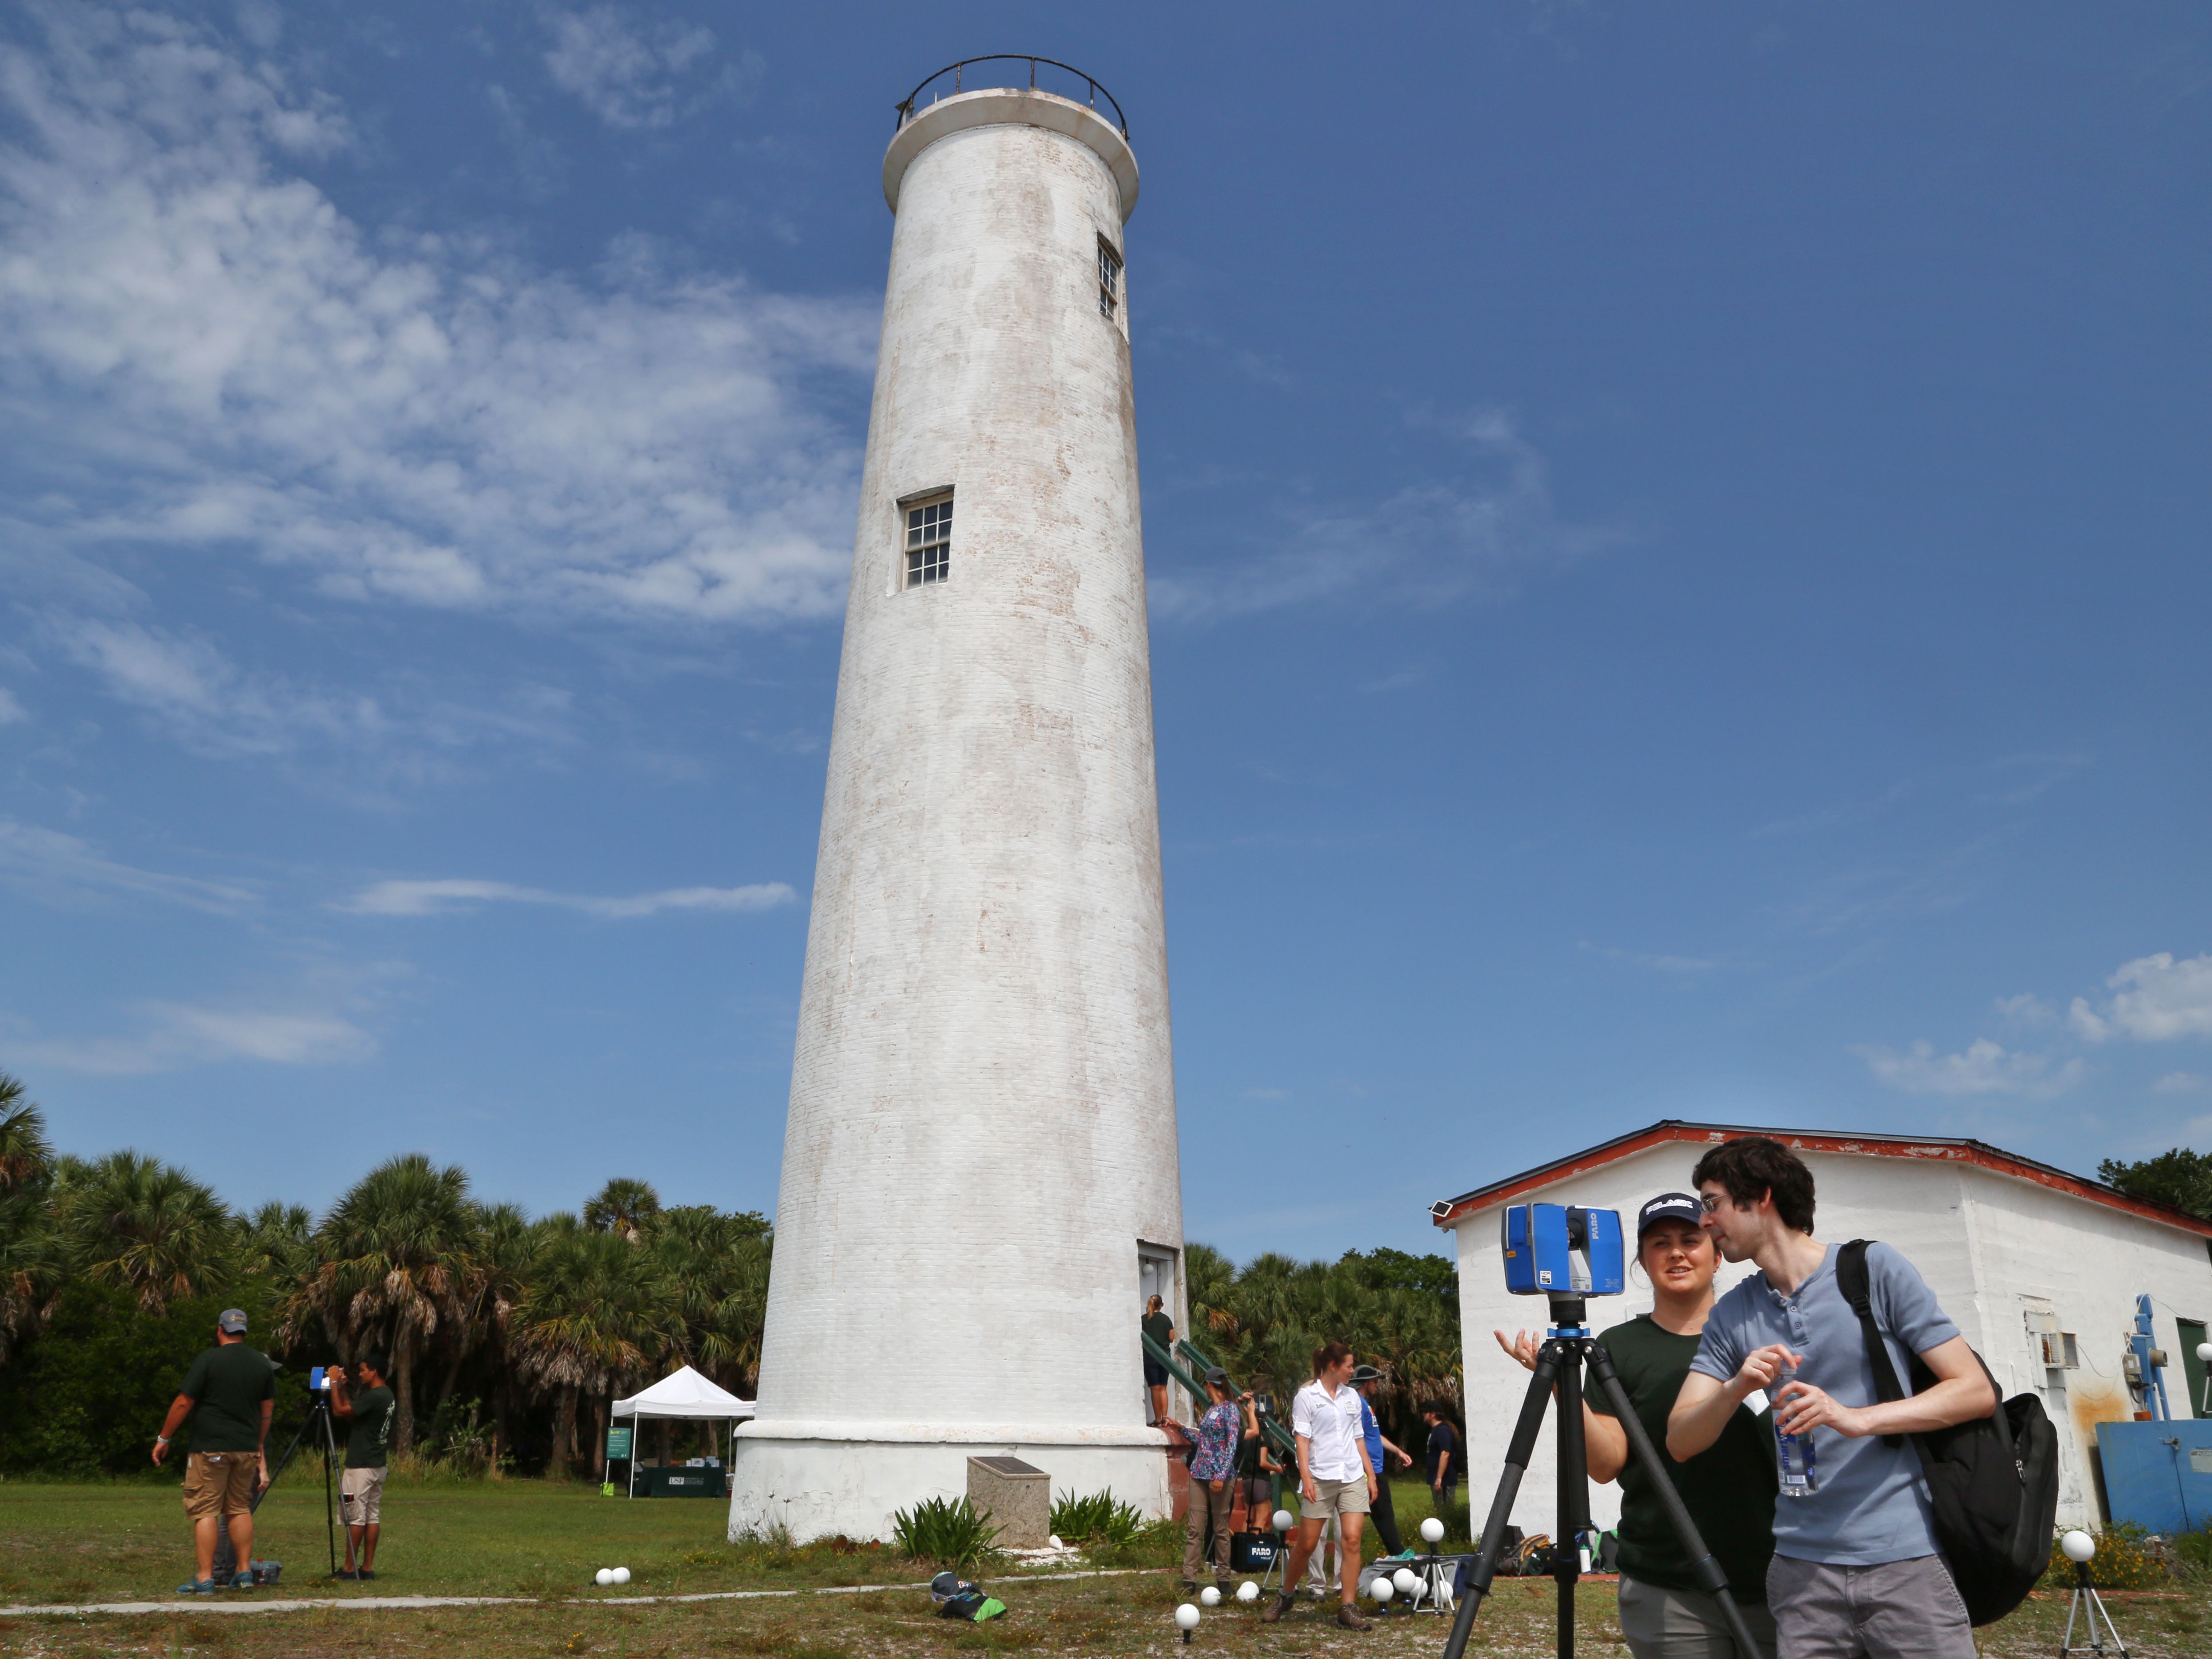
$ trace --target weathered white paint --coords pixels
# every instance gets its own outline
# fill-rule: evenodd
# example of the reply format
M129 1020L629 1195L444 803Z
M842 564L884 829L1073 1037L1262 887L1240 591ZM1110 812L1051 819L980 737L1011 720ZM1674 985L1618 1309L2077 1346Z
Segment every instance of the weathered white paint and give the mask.
M965 1491L968 1456L1011 1453L1050 1473L1055 1490L1112 1490L1155 1512L1168 1502L1163 1437L1146 1425L1137 1334L1139 1243L1182 1247L1127 307L1099 313L1097 241L1120 247L1136 170L1122 137L1086 108L1046 94L993 89L945 100L901 129L884 163L896 216L800 1011L757 1411L734 1440L732 1534L781 1523L797 1535L886 1536L894 1509ZM956 490L949 581L903 591L900 500L945 485Z
M2177 1412L2184 1410L2175 1316L2203 1319L2212 1314L2212 1261L2200 1236L1971 1164L1878 1155L1803 1152L1817 1188L1816 1234L1826 1239L1877 1238L1899 1249L1925 1277L1943 1307L1987 1361L2005 1395L2039 1391L2061 1433L2061 1525L2092 1525L2099 1519L2089 1462L2097 1420L2125 1419L2133 1409L2119 1371L2138 1292L2156 1296L2159 1340L2175 1358L2167 1391ZM1545 1299L1510 1296L1504 1289L1497 1206L1472 1212L1456 1222L1471 1489L1478 1525L1492 1497L1528 1375L1498 1350L1492 1331L1543 1327ZM1513 1198L1620 1210L1627 1231L1640 1204L1663 1191L1686 1189L1702 1146L1676 1141L1639 1151ZM1549 1419L1511 1518L1526 1531L1555 1532L1556 1462ZM2081 1366L2074 1371L2045 1372L2028 1330L2027 1310L2048 1307L2062 1329L2078 1334ZM1591 1321L1601 1330L1651 1307L1648 1280L1632 1265L1628 1295L1591 1301ZM1603 1528L1618 1522L1618 1486L1591 1486L1592 1517ZM1754 1269L1724 1264L1717 1284L1723 1291Z

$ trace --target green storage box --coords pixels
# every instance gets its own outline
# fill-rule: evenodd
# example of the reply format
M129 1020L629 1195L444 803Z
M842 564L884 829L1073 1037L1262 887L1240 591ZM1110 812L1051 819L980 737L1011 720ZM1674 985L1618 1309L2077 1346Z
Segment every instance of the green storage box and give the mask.
M641 1467L637 1472L636 1495L640 1497L689 1497L725 1498L728 1496L725 1470L716 1467L656 1466Z

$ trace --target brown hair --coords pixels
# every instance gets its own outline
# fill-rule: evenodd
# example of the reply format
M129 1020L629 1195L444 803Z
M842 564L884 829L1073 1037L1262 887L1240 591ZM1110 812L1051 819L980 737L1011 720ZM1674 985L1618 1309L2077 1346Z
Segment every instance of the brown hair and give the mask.
M1813 1231L1815 1205L1814 1176L1806 1164L1790 1150L1767 1136L1750 1135L1734 1139L1708 1151L1696 1164L1692 1185L1701 1188L1709 1182L1721 1185L1738 1206L1751 1207L1771 1193L1778 1216L1789 1228L1810 1235Z
M1313 1358L1313 1374L1317 1379L1324 1372L1350 1357L1352 1352L1349 1345L1340 1341L1332 1341L1316 1350Z

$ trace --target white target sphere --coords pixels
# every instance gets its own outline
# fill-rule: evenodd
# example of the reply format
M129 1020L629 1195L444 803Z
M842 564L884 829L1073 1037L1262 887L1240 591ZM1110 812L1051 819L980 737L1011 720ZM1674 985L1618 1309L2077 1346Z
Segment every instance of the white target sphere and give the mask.
M1236 1593L1236 1599L1241 1602L1248 1602L1258 1600L1261 1593L1257 1582L1247 1580L1240 1583Z
M1279 1532L1287 1532L1291 1529L1295 1523L1294 1518L1288 1510L1277 1510L1273 1517L1273 1528Z
M1058 1534L1048 1535L1048 1547L1055 1551L1064 1549L1065 1546Z
M1412 1595L1419 1587L1419 1580L1409 1568L1400 1568L1392 1576L1392 1582L1400 1595Z
M1200 1623L1201 1615L1199 1607L1194 1604L1187 1602L1177 1607L1175 1615L1176 1622L1179 1628L1187 1632L1195 1629Z
M612 1571L612 1582L617 1585L627 1585L631 1582L632 1575L631 1571L625 1566L617 1566Z
M602 1567L594 1573L594 1583L599 1586L604 1587L612 1584L614 1581L612 1570Z
M2197 1356L2201 1361L2212 1362L2212 1340L2198 1344L2196 1351Z
M1207 1585L1201 1589L1199 1595L1199 1601L1201 1607L1211 1607L1218 1606L1221 1600L1221 1594L1218 1586Z
M1395 1588L1390 1577L1379 1575L1370 1581L1369 1592L1377 1604L1387 1604L1395 1594Z
M1444 1524L1440 1519L1431 1516L1422 1521L1419 1529L1420 1535L1425 1541L1432 1544L1441 1541L1445 1533Z
M2063 1534L2061 1540L2062 1550L2068 1559L2076 1563L2086 1563L2094 1558L2096 1549L2095 1540L2090 1534L2080 1529L2070 1529Z

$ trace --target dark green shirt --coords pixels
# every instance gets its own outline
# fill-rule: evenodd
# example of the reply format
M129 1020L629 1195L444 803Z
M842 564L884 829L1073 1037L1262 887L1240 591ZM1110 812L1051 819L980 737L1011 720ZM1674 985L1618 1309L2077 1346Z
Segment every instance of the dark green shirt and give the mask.
M1170 1340L1172 1330L1172 1320L1170 1315L1163 1312L1145 1314L1141 1322L1144 1333L1148 1335L1164 1350L1172 1352Z
M1739 1406L1713 1447L1681 1464L1665 1450L1668 1420L1701 1338L1668 1333L1644 1315L1608 1329L1601 1336L1631 1401L1707 1547L1721 1565L1738 1602L1763 1603L1766 1567L1773 1552L1772 1522L1777 1486L1774 1443L1770 1420ZM1698 1589L1650 1478L1632 1455L1620 1477L1620 1566L1623 1574L1647 1584L1683 1591ZM1589 1382L1586 1396L1592 1411L1614 1415L1600 1390Z
M395 1396L388 1387L379 1385L349 1395L351 1412L346 1455L347 1468L384 1468L386 1464L386 1451Z
M197 1357L179 1391L196 1402L191 1421L191 1449L194 1453L256 1451L262 1448L260 1402L273 1399L274 1367L263 1353L241 1340L205 1350Z

